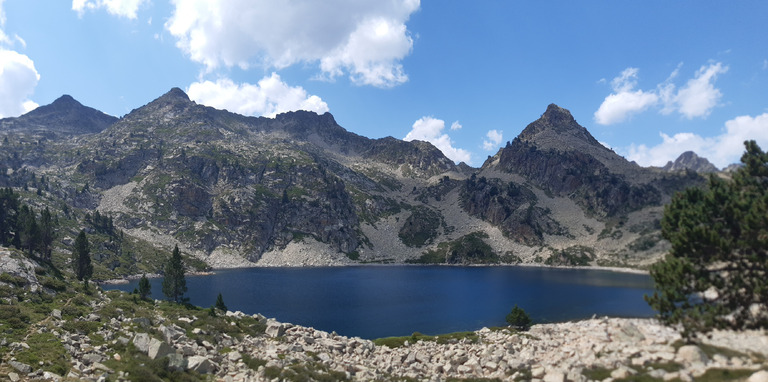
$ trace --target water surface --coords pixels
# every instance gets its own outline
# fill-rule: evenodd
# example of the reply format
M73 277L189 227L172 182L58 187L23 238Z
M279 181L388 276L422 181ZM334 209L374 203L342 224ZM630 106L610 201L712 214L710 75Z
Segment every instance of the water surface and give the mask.
M210 276L187 276L188 296L192 304L204 307L212 306L220 292L230 311L239 310L248 314L260 313L266 316L347 336L358 336L369 339L390 336L409 335L416 331L427 334L436 334L477 329L487 326L505 325L504 317L515 304L525 309L536 322L552 322L589 318L593 316L632 317L651 317L653 312L643 299L643 295L652 293L653 283L647 275L584 269L561 269L529 267L369 266L294 268L256 268L221 270ZM151 279L152 297L162 299L162 279ZM103 286L108 289L132 291L137 287L138 280L128 284Z

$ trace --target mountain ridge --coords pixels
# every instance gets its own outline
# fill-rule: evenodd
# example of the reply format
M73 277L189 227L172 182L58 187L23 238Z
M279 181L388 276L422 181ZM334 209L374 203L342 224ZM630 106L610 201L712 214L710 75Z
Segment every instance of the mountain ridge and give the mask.
M101 131L70 140L58 139L38 148L37 160L0 158L0 165L13 169L26 168L64 185L56 194L61 202L85 212L100 211L129 235L149 241L167 250L174 245L213 266L244 266L256 264L343 264L365 262L433 261L425 255L440 248L467 254L483 251L482 261L563 265L646 265L664 252L665 245L657 230L663 204L679 188L699 184L701 178L691 174L674 174L638 167L602 145L564 109L554 104L480 168L457 165L430 143L389 138L369 139L340 127L332 114L298 111L279 114L274 118L244 116L194 103L180 88L174 88L145 105L135 109ZM3 149L19 151L22 143L10 140ZM11 176L5 183L21 188L23 179ZM474 261L470 258L451 258L460 263ZM48 123L55 125L58 119L53 115Z

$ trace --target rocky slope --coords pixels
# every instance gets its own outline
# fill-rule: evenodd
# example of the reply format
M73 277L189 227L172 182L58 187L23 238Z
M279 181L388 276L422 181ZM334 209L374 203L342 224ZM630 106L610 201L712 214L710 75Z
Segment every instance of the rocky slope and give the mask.
M498 380L585 381L620 380L735 380L764 381L768 374L768 334L764 331L719 331L699 338L697 344L684 344L678 331L648 319L597 318L578 322L535 325L527 332L498 328L431 337L422 335L373 341L347 337L281 322L258 315L207 310L159 301L143 301L119 291L78 293L63 284L57 298L43 304L28 301L31 290L16 290L10 298L3 290L3 298L14 304L0 304L0 321L9 327L0 340L0 373L10 380L51 380L116 381L165 379L243 381L292 380L433 380L490 378ZM13 310L27 321L17 323L7 314Z
M337 124L332 115L299 111L282 114L273 119L248 117L195 104L179 89L174 89L116 121L84 107L67 96L5 124L16 126L3 131L0 185L25 188L42 176L52 184L48 198L84 213L98 211L113 218L116 226L129 236L148 241L166 250L178 244L183 251L217 267L269 264L344 264L352 262L403 262L472 238L482 238L483 263L543 263L565 265L646 266L667 249L658 232L662 208L674 191L702 182L695 173L671 173L638 167L599 144L566 110L551 104L545 113L479 169L453 163L431 144L417 141L405 142L394 138L370 139L351 133ZM51 138L42 143L34 137L41 131L51 131ZM467 258L459 258L458 263L473 262Z

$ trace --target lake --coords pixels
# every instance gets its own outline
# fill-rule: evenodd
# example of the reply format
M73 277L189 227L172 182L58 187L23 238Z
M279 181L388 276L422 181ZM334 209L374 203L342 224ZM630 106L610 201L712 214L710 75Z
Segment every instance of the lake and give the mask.
M216 271L214 275L186 277L190 302L196 306L208 307L214 305L218 292L222 294L228 309L249 314L259 313L282 322L289 322L347 336L357 336L369 339L390 336L409 335L416 331L426 334L437 334L505 325L505 316L516 303L538 323L585 319L593 316L630 317L651 317L654 313L643 299L644 294L652 294L653 282L648 275L615 272L601 270L503 266L482 267L410 266L350 266L345 267L293 268L248 268ZM151 279L152 298L163 299L161 279ZM138 283L137 279L128 284L103 285L104 289L134 290Z

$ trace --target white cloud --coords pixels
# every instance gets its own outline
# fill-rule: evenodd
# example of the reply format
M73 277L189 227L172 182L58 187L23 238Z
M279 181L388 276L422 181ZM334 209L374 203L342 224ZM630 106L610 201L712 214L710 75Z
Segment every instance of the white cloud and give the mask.
M319 97L315 95L308 95L305 89L301 87L292 87L283 82L278 74L273 73L269 76L265 77L256 84L237 84L229 79L220 79L215 82L207 81L192 83L187 90L190 99L202 104L216 108L225 109L239 114L272 117L283 112L299 110L307 110L322 114L329 110L328 105Z
M491 130L487 132L486 136L488 139L483 141L483 148L488 151L492 151L500 146L503 140L503 136L501 131L496 130Z
M436 147L441 150L444 155L455 162L461 162L470 163L471 154L466 150L454 147L453 143L448 135L442 133L445 128L445 121L429 117L422 117L414 123L411 130L404 139L406 141L418 140L430 142Z
M673 82L679 75L682 64L678 65L665 81L652 90L635 90L639 70L635 68L627 68L611 82L613 92L606 97L594 115L595 121L600 124L607 125L623 122L631 116L655 106L660 105L659 113L668 114L676 112L689 119L700 117L707 117L722 97L722 93L714 85L717 75L728 72L728 67L718 62L702 66L695 74L694 78L688 80L684 86L678 90Z
M679 90L677 94L671 98L671 103L677 111L688 119L692 119L696 117L706 117L718 103L722 95L719 89L715 88L713 83L716 79L718 74L722 74L728 72L728 67L718 62L706 66L702 66L696 73L694 78L689 80L685 86Z
M175 10L164 27L178 39L177 45L195 61L204 64L209 72L221 66L247 68L253 66L281 69L297 63L319 64L322 78L331 80L346 73L357 84L390 87L408 81L400 61L411 52L413 41L405 24L411 14L420 8L420 0L343 0L278 2L263 0L232 0L225 2L213 2L206 0L172 0Z
M453 131L461 129L463 126L458 122L460 121L455 121L451 124L450 129Z
M76 11L81 18L86 10L92 11L101 8L106 9L109 14L130 19L136 19L138 8L149 1L147 0L72 0L72 10Z
M622 122L628 118L633 114L641 112L647 109L658 102L659 96L652 92L647 92L640 90L634 90L637 83L638 68L627 68L617 77L613 79L611 83L614 93L607 96L599 108L594 114L595 121L599 124L606 125Z
M673 161L682 153L690 150L707 159L721 169L730 164L738 162L744 151L743 141L754 140L763 148L768 148L768 113L764 113L755 117L749 116L740 116L726 122L724 132L718 136L710 137L705 137L692 133L680 133L670 136L660 132L662 142L655 146L649 147L645 145L630 146L628 150L628 158L635 161L644 166L663 166L669 161Z
M25 113L39 106L29 99L41 77L35 68L33 61L27 56L11 50L5 50L0 47L0 117L14 117Z

